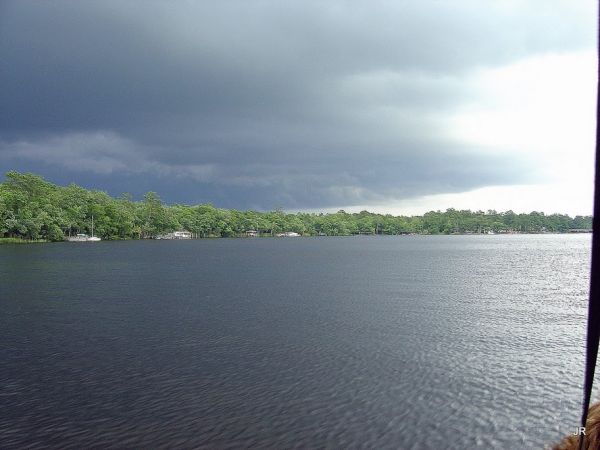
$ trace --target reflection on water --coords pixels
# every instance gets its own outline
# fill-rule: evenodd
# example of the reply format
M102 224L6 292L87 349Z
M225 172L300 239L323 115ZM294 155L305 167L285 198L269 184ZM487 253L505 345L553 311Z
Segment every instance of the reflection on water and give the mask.
M0 417L0 447L145 448L329 447L396 448L540 448L575 428L580 407L586 298L589 279L590 236L439 236L119 242L6 246L0 247L0 398L4 409Z

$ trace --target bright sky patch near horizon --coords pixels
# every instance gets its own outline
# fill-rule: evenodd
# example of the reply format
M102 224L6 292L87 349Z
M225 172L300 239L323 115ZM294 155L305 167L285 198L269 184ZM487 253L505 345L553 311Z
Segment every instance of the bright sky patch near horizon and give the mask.
M397 214L415 214L446 208L527 212L532 210L586 215L592 212L596 74L596 4L585 0L416 1L332 2L264 0L260 2L72 1L35 2L26 0L0 2L0 170L33 171L56 183L73 182L112 193L131 192L137 197L147 190L157 191L167 203L212 203L221 207L264 210L276 208L307 211L360 210Z

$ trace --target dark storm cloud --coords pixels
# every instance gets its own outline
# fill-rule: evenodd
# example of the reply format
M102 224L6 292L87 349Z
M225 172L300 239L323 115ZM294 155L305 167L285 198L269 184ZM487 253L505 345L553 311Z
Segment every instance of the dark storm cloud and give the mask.
M448 113L472 95L463 78L475 67L496 66L540 52L579 49L590 39L591 28L578 26L580 11L566 2L539 3L537 8L513 2L318 2L234 1L212 2L14 2L0 5L0 136L1 168L36 167L51 178L66 170L84 180L102 180L103 188L136 191L135 180L151 178L170 201L213 200L227 206L269 208L276 206L299 208L383 202L435 193L464 191L479 186L527 181L527 160L505 160L497 154L479 155L477 149L436 138L440 122L434 117Z

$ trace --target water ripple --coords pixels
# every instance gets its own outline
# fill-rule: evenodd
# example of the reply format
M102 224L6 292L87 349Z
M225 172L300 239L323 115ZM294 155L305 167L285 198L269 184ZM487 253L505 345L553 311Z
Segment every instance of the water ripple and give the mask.
M579 412L590 241L588 236L434 236L350 239L252 240L213 240L182 242L114 242L92 247L60 245L0 249L0 352L1 448L338 448L467 449L541 448L572 430Z

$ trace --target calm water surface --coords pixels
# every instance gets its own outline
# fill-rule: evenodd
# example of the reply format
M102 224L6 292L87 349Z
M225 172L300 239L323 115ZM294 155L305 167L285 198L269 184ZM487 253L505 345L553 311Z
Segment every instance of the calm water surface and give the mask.
M0 448L273 448L536 449L574 430L580 407L586 298L589 280L590 235L433 236L112 242L0 246Z

